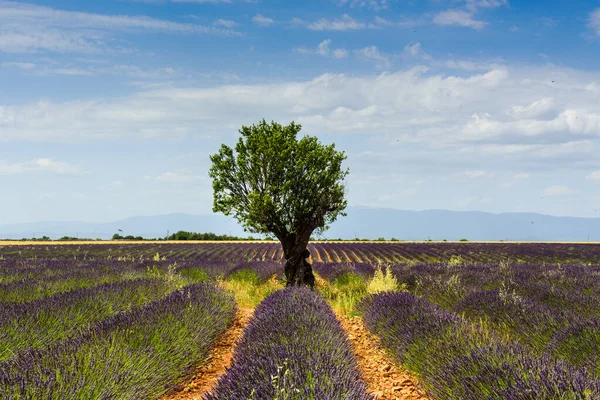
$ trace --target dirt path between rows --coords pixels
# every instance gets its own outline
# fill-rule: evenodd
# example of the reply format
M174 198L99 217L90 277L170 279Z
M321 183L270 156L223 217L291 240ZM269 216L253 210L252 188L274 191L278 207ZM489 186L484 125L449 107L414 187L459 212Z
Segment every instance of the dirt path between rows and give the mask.
M395 365L388 354L382 348L378 337L370 333L365 327L361 318L357 317L350 318L337 315L350 340L364 380L368 387L369 392L374 395L377 400L426 400L430 399L419 386L416 378Z
M202 365L197 367L193 373L192 378L178 385L175 391L162 397L161 400L198 400L215 385L219 377L225 373L225 369L231 365L233 350L242 336L244 327L247 325L250 318L253 313L254 309L238 309L233 325L220 336L212 349L206 362Z
M395 366L386 352L381 348L378 338L366 330L360 317L350 318L337 315L348 336L353 347L363 378L367 384L369 390L377 400L430 400L419 387L416 379L408 373ZM253 314L254 309L238 309L233 325L218 339L210 353L207 361L202 365L196 368L190 379L177 385L176 390L162 397L161 400L200 400L203 394L208 392L216 383L221 375L225 373L226 368L230 366L234 348L241 337L244 329Z

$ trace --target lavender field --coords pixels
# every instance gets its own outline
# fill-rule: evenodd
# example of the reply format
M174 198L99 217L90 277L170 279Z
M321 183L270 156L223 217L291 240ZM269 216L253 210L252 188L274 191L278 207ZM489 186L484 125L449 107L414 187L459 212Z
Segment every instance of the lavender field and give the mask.
M205 362L213 343L232 323L238 307L248 307L239 292L247 290L258 306L234 354L233 365L206 399L264 398L289 399L373 399L360 379L360 370L333 310L361 317L367 328L380 338L394 362L413 373L431 399L600 399L600 246L591 244L427 243L384 242L380 243L310 243L313 267L317 275L317 291L282 289L282 248L276 243L173 243L114 243L57 245L33 244L0 246L0 399L108 399L157 398L169 393L199 365Z

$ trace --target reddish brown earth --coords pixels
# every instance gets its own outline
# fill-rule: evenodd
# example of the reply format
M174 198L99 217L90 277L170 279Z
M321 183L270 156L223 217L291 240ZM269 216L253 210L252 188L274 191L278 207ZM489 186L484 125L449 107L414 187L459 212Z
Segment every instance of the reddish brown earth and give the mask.
M395 366L386 352L381 348L378 338L367 331L360 318L350 318L338 316L351 342L363 377L370 391L377 400L405 399L416 400L425 400L429 399L420 388L416 379L407 372ZM233 326L224 333L217 341L206 362L194 370L192 378L178 385L176 391L162 397L162 400L198 400L215 385L219 377L225 373L225 369L230 366L234 348L243 334L243 329L247 324L253 312L253 309L240 309L236 316Z
M350 318L338 316L351 342L364 380L368 387L370 393L374 395L377 400L403 399L422 400L430 399L420 387L416 378L406 371L401 369L394 364L389 356L382 348L378 337L370 333L365 327L359 317Z
M221 375L225 373L225 369L230 366L234 348L239 340L242 336L244 327L246 326L254 310L252 309L239 309L236 315L233 325L226 331L221 336L215 344L206 362L202 365L196 368L192 375L192 378L179 384L176 391L162 397L162 400L184 400L201 399L202 395L214 386Z

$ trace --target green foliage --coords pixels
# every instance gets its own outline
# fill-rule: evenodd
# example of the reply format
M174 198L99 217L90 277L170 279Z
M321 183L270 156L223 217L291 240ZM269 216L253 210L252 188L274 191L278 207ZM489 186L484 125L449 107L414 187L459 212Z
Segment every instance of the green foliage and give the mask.
M237 271L236 271L230 275L227 279L230 281L245 282L254 285L260 285L260 278L258 274L254 271L250 269L242 269Z
M234 236L224 235L218 235L212 232L204 233L189 232L181 230L167 237L167 240L205 240L209 241L232 240L256 240L251 236L246 237L248 238L243 238Z
M366 289L369 294L373 294L386 291L393 291L399 289L399 285L396 278L393 274L389 265L386 266L385 272L384 273L380 265L378 265L375 271L373 278L369 282ZM401 290L406 290L406 286L404 283Z
M243 269L232 273L226 280L221 281L221 285L233 294L237 305L242 308L255 308L266 297L270 294L284 287L283 283L277 279L273 278L265 282L261 282L258 274L254 271L247 269Z
M318 290L325 298L336 313L347 315L354 315L355 309L355 305L367 294L367 285L363 277L357 274L351 272L343 275L337 278L331 283L319 278Z
M280 241L292 234L310 234L314 229L322 233L344 211L346 204L343 181L349 171L342 169L342 161L346 159L345 153L335 149L335 144L323 145L315 137L307 136L297 139L302 126L293 122L285 127L275 122L267 123L264 119L256 125L242 127L240 131L241 136L234 149L223 144L218 152L210 157L212 164L208 174L213 180L214 202L212 211L234 216L248 231L262 234L273 233Z

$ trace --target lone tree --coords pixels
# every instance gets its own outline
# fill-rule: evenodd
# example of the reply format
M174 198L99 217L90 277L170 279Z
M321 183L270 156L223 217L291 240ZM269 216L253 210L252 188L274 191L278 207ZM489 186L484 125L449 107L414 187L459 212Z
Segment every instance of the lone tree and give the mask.
M210 157L212 164L208 174L213 180L214 202L212 211L234 216L247 231L264 234L272 233L281 243L286 261L284 269L287 285L314 285L314 280L310 264L304 262L305 250L313 232L322 233L340 215L347 215L343 212L346 207L344 180L348 173L348 169L342 169L342 161L346 159L345 152L335 150L335 144L322 145L316 137L306 136L298 140L297 136L302 126L293 122L286 127L275 122L267 123L264 119L256 125L242 126L235 150L223 144L218 152Z

